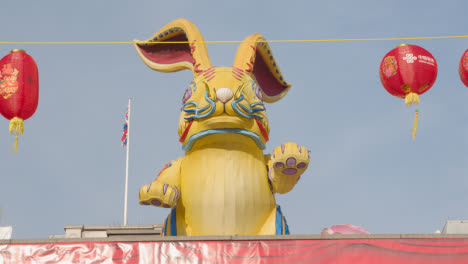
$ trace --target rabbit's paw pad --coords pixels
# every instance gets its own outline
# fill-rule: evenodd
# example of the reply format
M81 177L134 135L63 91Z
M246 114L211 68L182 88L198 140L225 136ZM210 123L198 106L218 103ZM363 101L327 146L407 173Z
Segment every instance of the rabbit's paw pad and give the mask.
M307 167L310 159L308 150L304 147L298 145L294 143L289 142L282 145L274 149L272 157L272 161L275 171L284 175L294 175L301 174Z
M143 186L140 190L139 195L139 203L142 205L150 205L167 208L173 208L180 196L180 191L178 187L174 185L164 184L157 184L152 183Z

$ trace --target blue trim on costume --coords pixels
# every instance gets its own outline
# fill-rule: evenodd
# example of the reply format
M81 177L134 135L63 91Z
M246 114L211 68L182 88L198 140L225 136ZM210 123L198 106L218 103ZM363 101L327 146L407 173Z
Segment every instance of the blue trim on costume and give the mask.
M171 236L177 236L176 218L176 207L174 207L171 211L171 222L170 220L171 228Z
M184 104L183 107L183 111L187 113L195 113L195 115L190 117L184 118L187 120L191 120L196 118L198 119L207 117L214 113L214 112L216 108L216 104L213 100L209 98L208 94L208 90L206 90L205 95L205 100L210 104L206 106L199 109L198 108L198 103L194 101L190 101ZM184 108L189 105L193 105L197 108L194 110L191 109L187 110ZM198 114L208 109L211 105L211 108L207 113L203 114Z
M282 219L282 215L281 210L279 205L277 205L276 210L276 235L282 235L283 233Z
M264 107L264 104L260 102L255 102L257 103L252 103L251 106L252 108L258 105L262 105L260 106Z
M188 141L187 144L182 146L182 150L186 151L190 151L190 150L195 142L197 140L206 136L214 134L228 133L232 133L244 135L250 137L257 145L261 150L265 149L265 146L258 135L253 132L247 130L241 129L212 129L210 130L206 130L198 133L191 136Z
M165 235L163 236L167 236L167 231L168 219L166 218L164 230L163 234Z
M190 84L193 86L193 91L196 91L197 87L196 88L196 84L193 80Z
M245 106L241 104L238 105L246 112L250 114L251 112L252 111Z
M264 108L262 109L252 109L255 106L262 103L254 103L250 105L250 107L251 109L249 109L245 106L241 104L239 104L244 98L243 92L242 92L239 98L235 100L232 101L231 105L234 111L239 115L247 119L249 119L253 117L261 119L263 119L263 117L253 114L255 112L262 111L266 110ZM239 105L244 111L248 113L248 114L243 113L239 108L237 105Z
M251 117L245 114L241 111L240 110L237 106L238 103L243 100L244 96L243 98L243 92L242 92L239 98L235 100L232 101L231 105L234 111L239 115L247 119L251 118Z
M283 216L284 220L285 228L285 234L288 235L290 234L289 228L286 220L286 217Z

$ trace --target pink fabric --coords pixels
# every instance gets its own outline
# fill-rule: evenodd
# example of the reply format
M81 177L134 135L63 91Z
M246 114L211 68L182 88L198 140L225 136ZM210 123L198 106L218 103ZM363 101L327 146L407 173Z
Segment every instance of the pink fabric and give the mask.
M361 227L352 225L350 224L345 224L341 225L334 225L329 228L324 228L321 233L322 235L325 234L370 234L370 233Z
M128 264L151 263L227 263L234 264L257 263L273 264L284 263L355 264L467 264L468 254L468 238L434 238L425 238L375 239L377 238L351 239L309 239L291 240L287 239L269 240L239 240L205 241L197 240L193 241L183 238L178 241L112 242L37 243L27 244L10 243L0 244L0 263L19 263L23 264L46 263L107 263Z

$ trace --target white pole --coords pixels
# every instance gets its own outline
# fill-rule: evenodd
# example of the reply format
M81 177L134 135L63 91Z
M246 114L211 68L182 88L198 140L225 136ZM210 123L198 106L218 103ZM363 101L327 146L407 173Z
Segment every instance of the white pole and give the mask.
M128 125L127 136L127 141L126 148L127 146L126 161L126 171L125 186L125 190L124 209L124 224L126 227L127 223L127 206L128 186L128 181L129 161L129 156L130 136L130 114L131 108L130 110L131 102L131 98L129 98L128 107L128 122L127 127Z

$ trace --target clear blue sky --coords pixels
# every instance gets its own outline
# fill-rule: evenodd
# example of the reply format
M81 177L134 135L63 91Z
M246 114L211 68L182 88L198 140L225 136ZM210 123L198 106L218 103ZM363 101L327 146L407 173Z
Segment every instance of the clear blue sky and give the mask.
M286 80L293 84L290 93L278 103L267 105L271 131L267 152L284 142L294 141L311 149L311 162L306 174L292 192L277 196L293 234L318 234L324 227L347 223L361 226L372 233L431 233L442 228L446 219L468 219L468 90L458 78L458 65L461 55L468 47L468 39L415 40L407 43L422 46L433 54L438 63L439 73L434 87L421 97L419 126L415 144L411 142L410 132L415 111L406 107L403 101L388 94L381 85L377 69L383 56L403 41L334 42L318 43L272 43L271 47ZM177 134L180 100L192 77L191 72L163 73L152 71L141 61L132 45L122 45L0 45L0 56L6 55L13 48L23 48L36 59L40 76L40 99L36 114L25 122L25 134L20 138L18 154L10 154L14 137L8 134L8 121L0 117L0 225L16 225L13 238L43 238L53 234L64 234L63 226L69 224L100 225L123 224L125 151L120 144L121 130L128 97L133 97L128 224L161 224L170 210L138 205L137 194L140 187L152 180L165 163L183 155ZM249 1L245 0L233 1L22 1L2 1L0 41L128 41L147 38L167 23L178 18L187 18L199 28L206 40L240 40L258 31L268 40L308 39L379 38L468 35L467 0L428 1ZM214 66L232 66L238 44L208 44L208 50Z

